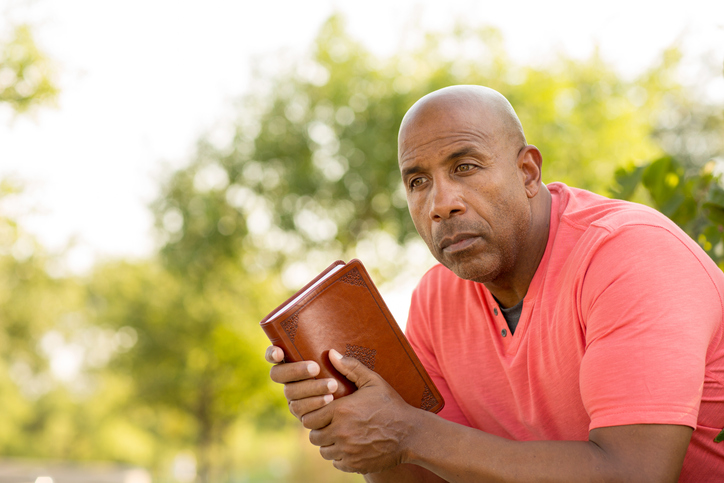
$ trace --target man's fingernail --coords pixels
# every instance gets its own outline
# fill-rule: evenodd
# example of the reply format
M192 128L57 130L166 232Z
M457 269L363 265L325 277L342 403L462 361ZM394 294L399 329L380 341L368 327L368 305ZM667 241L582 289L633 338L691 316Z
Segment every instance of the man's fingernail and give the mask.
M318 372L318 367L316 363L311 363L307 365L308 373L313 376L317 374Z
M329 394L328 394L323 397L325 405L326 404L329 404L333 399L333 395Z
M334 357L335 359L340 360L342 359L342 355L334 349L331 349L330 352L330 356Z
M335 392L337 390L338 386L338 384L336 380L332 379L330 379L327 383L328 390L331 392Z

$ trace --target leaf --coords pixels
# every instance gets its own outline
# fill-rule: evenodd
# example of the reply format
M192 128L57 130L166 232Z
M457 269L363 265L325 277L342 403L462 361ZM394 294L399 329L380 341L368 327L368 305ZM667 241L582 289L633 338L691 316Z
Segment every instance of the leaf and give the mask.
M721 209L724 209L724 189L717 183L711 183L710 188L707 194L706 199L705 205L709 207L711 206L715 206Z
M656 208L669 217L673 215L685 200L685 196L681 191L681 179L683 174L683 170L680 164L671 157L666 156L658 159L645 168L642 177L642 182L647 189L656 204Z
M645 166L638 166L627 169L625 168L620 168L616 170L615 175L616 186L612 188L611 193L615 198L625 200L630 200L641 181L642 176Z
M719 443L723 441L724 441L724 429L722 429L722 431L714 438L714 442Z
M702 206L707 209L706 215L709 220L716 224L720 225L724 225L724 208L716 205L706 203Z

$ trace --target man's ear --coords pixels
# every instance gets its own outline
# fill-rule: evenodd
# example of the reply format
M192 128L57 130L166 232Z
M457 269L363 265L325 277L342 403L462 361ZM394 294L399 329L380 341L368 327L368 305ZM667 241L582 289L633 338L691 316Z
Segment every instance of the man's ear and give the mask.
M517 161L518 171L524 184L528 198L532 198L536 196L540 189L542 174L542 156L539 150L534 145L526 145L519 153Z

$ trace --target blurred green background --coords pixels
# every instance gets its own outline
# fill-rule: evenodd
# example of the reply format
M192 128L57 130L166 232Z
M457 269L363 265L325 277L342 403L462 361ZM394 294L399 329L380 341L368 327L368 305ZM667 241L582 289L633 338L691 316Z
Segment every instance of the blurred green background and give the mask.
M450 84L482 84L498 90L510 100L521 118L528 141L543 151L545 179L653 205L675 220L724 268L724 192L718 179L724 162L724 108L677 81L682 57L675 45L661 53L658 63L634 78L623 78L595 52L583 60L560 55L539 65L521 65L511 59L498 29L462 27L424 36L424 42L388 57L377 57L349 35L341 15L326 20L306 57L289 62L275 75L255 74L250 92L240 101L233 143L223 150L201 137L194 155L181 169L168 169L161 177L160 195L150 206L160 241L158 250L146 259L97 261L88 275L58 275L48 268L63 254L46 250L6 208L24 196L21 180L0 179L0 393L0 454L6 458L81 462L106 461L146 468L156 482L328 482L361 481L361 477L338 472L307 442L307 434L287 412L281 389L270 382L263 354L267 342L257 323L309 277L335 259L362 258L379 284L398 280L401 274L418 275L431 263L409 219L396 162L396 133L403 114L422 95ZM32 28L20 25L0 48L0 101L20 114L46 108L58 95L49 58L35 45ZM51 367L60 355L78 359L79 373L63 380ZM706 73L711 78L722 75L721 58ZM476 55L457 56L463 46Z

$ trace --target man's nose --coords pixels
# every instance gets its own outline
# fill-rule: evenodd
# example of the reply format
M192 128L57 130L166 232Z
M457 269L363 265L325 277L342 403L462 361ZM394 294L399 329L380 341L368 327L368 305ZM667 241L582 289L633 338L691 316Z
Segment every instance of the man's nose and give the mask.
M432 202L429 215L433 221L439 221L443 219L448 219L456 215L463 214L466 208L458 189L445 181L439 181L433 184Z

